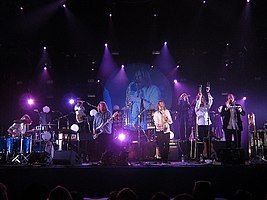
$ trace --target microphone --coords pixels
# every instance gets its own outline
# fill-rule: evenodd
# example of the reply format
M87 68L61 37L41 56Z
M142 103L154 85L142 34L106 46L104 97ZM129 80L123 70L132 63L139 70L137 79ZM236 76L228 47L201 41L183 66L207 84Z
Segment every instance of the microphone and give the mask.
M202 85L199 85L199 89L198 87L199 93L202 93Z
M209 92L210 90L210 82L207 82L206 87L206 91Z

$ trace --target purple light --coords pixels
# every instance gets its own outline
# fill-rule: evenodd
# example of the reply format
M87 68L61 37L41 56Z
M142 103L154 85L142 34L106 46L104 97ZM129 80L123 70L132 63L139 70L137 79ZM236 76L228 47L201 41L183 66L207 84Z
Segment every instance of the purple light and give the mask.
M152 64L151 66L152 70L154 67Z
M63 7L66 8L66 6L67 5L63 4Z
M46 50L46 46L44 46L43 49Z
M125 66L123 65L121 65L121 67L123 70Z
M107 45L109 44L105 43L105 47L109 46Z
M34 99L31 98L27 100L28 105L33 105L34 103Z
M69 98L69 104L73 105L75 102L75 100L71 98L70 100Z
M97 82L99 83L100 81L98 78Z
M44 70L47 70L47 67L44 67Z
M178 69L180 66L178 64L176 68Z
M245 97L241 98L245 101L247 98Z
M118 139L122 142L126 139L126 135L124 133L120 133L118 136Z
M164 42L164 45L167 45L167 42Z
M207 2L204 0L203 3L204 4Z
M178 82L176 78L173 82L175 83L173 84L177 84Z
M251 0L247 0L247 3L251 2L249 1Z

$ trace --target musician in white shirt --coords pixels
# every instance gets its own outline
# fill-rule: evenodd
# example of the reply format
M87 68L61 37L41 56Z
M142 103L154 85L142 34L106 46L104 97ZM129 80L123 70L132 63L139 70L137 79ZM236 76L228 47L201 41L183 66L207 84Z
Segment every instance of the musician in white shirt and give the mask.
M172 124L173 123L172 118L170 114L169 110L166 109L164 101L159 101L157 107L157 111L154 113L153 117L155 124L156 128L157 140L158 145L160 154L161 154L162 160L164 163L168 162L169 147L170 135L170 124Z
M204 146L203 155L205 157L210 157L210 153L211 153L209 150L210 146L207 144L210 144L206 141L212 141L210 140L211 132L211 125L212 123L210 119L209 112L210 109L213 103L213 98L210 93L210 88L206 88L208 98L208 102L206 102L206 100L202 92L199 92L197 96L197 99L195 107L196 121L198 132L198 138L202 141L204 142Z

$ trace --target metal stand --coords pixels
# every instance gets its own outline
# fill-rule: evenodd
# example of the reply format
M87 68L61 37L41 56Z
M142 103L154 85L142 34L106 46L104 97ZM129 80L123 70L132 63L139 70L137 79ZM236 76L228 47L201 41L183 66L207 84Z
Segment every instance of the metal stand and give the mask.
M28 162L28 158L27 157L29 156L25 156L23 152L23 134L20 134L20 140L19 138L20 144L19 152L11 161L12 163L16 163L23 164ZM33 144L30 144L30 153L31 151L31 145Z

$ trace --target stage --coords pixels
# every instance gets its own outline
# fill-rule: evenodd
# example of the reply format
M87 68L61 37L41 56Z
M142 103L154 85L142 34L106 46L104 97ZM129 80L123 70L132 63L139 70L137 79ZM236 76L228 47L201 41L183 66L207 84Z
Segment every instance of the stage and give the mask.
M195 181L202 180L206 180L211 181L214 193L218 197L223 197L228 198L238 189L243 189L249 191L258 199L262 199L266 192L267 178L267 165L263 163L254 164L247 162L243 165L223 165L219 162L211 164L192 162L173 162L166 164L154 162L146 162L132 163L128 166L99 166L95 163L91 163L74 165L27 166L15 165L0 165L0 173L1 181L8 187L8 194L10 199L22 199L21 195L33 190L37 185L42 185L50 189L58 185L66 186L71 191L75 190L80 192L87 197L106 197L110 191L120 189L124 187L132 188L137 194L140 199L149 199L156 191L164 191L172 197L180 193L191 193ZM24 190L30 186L32 190Z

